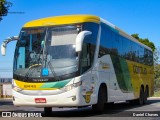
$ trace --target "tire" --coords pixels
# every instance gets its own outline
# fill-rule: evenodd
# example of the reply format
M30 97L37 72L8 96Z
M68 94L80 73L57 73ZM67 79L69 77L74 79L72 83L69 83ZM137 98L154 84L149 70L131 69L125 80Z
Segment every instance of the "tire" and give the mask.
M149 96L149 90L147 86L144 94L144 101L143 99L144 104L146 104L148 96Z
M51 115L52 113L52 107L45 107L44 110L44 115L47 116Z
M142 87L141 87L140 91L140 95L138 99L134 101L137 103L135 104L142 105L144 104L144 91Z
M104 104L104 108L108 110L108 109L113 107L114 106L114 102L109 102L111 103L106 103Z
M102 113L104 109L104 105L106 101L107 97L106 91L107 92L105 88L104 87L100 87L98 94L98 98L97 103L98 104L92 105L92 110L97 113Z
M136 105L137 98L135 101L135 99L133 100L129 100L129 104L132 105Z

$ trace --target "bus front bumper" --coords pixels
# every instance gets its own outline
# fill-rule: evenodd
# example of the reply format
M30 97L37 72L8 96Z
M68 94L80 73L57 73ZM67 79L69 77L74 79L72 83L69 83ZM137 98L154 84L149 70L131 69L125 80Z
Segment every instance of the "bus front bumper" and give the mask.
M26 106L43 107L75 107L88 105L91 103L86 103L86 101L83 95L81 94L80 89L82 87L78 87L76 88L71 90L60 94L54 95L43 95L40 96L36 95L38 96L29 95L25 95L15 91L14 89L13 91L13 104L16 106ZM38 102L37 101L37 100L42 100Z

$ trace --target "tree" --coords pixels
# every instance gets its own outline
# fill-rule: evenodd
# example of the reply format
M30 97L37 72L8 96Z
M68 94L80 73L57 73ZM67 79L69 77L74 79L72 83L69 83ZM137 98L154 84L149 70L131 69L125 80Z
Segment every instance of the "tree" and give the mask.
M153 42L150 42L148 38L144 38L144 39L139 37L139 34L135 33L137 34L132 34L131 36L138 40L140 42L151 48L154 53L155 50L155 46Z
M155 88L157 91L159 87L160 89L160 56L159 58L160 54L160 47L157 47L154 52L154 79L155 77L154 84Z
M138 40L139 40L139 34L135 33L137 34L132 34L131 36Z
M154 81L154 85L155 89L156 89L160 88L160 65L158 63L156 66L155 64L154 71L154 76L155 80Z
M160 47L157 47L154 52L154 65L156 65L160 64L160 56L159 58L160 54Z
M10 6L11 8L12 4L12 3L5 0L0 0L0 22L2 20L2 16L6 16L8 12Z

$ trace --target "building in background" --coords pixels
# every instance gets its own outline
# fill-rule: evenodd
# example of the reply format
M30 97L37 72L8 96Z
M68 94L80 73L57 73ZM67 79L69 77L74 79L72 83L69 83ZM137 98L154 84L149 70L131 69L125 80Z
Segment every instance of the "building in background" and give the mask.
M8 98L12 97L12 78L0 78L0 98Z

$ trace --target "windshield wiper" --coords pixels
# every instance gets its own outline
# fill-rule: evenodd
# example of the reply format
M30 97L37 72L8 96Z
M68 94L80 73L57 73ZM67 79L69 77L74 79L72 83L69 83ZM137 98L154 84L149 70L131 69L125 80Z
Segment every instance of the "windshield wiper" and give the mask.
M38 70L36 69L42 65L37 64L35 65L34 65L30 67L29 68L24 78L24 80L28 80L28 77L32 75L33 74L35 70Z
M60 77L58 76L57 76L56 72L55 72L53 67L50 61L49 60L48 64L51 70L51 71L55 78L58 78L58 81L60 81Z

